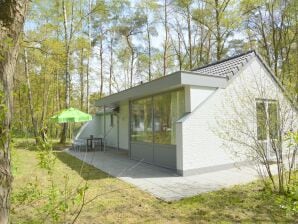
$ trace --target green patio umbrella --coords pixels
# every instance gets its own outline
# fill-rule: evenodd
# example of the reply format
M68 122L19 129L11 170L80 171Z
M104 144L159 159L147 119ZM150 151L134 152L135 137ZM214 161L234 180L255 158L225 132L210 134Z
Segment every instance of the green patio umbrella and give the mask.
M52 117L51 118L52 120L58 123L63 123L80 122L85 122L91 120L92 120L92 116L89 114L83 112L77 109L73 108L69 108L63 111L59 114L55 115Z

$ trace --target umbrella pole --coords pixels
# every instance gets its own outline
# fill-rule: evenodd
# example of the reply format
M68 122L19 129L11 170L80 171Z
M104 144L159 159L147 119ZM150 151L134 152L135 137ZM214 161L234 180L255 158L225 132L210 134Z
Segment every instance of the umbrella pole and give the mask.
M72 138L72 131L73 127L72 123L70 123L70 141Z

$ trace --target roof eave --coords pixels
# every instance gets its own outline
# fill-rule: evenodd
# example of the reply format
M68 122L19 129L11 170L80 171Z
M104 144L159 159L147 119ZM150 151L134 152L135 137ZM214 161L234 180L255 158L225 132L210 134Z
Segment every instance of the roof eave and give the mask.
M108 96L96 101L94 106L102 106L115 105L121 102L131 100L148 96L171 90L180 87L189 85L206 87L217 88L226 88L228 80L224 77L208 76L210 75L199 74L195 72L182 71L178 71L171 74L155 80L133 87L114 94Z

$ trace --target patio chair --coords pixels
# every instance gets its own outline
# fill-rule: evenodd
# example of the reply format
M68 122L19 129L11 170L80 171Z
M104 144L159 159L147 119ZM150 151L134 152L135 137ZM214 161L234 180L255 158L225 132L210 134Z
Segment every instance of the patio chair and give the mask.
M76 151L81 151L81 149L86 147L86 140L84 139L74 139L72 146L72 150L73 149Z

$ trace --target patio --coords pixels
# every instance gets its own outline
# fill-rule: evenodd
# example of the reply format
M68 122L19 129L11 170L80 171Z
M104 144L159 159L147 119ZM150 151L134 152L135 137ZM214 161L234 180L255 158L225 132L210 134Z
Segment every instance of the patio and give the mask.
M139 188L163 200L168 201L178 200L187 197L193 196L201 193L213 191L238 184L242 184L250 182L258 178L256 171L252 167L246 166L218 171L183 177L178 175L171 170L158 167L129 159L127 151L109 149L105 152L99 151L87 152L78 152L67 149L66 150L69 154L109 174L134 185Z

